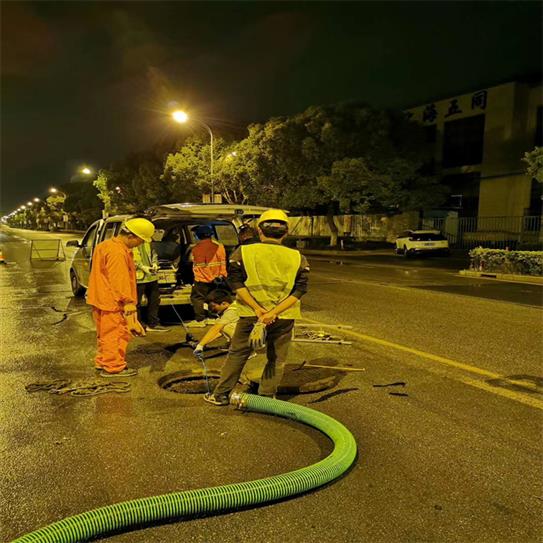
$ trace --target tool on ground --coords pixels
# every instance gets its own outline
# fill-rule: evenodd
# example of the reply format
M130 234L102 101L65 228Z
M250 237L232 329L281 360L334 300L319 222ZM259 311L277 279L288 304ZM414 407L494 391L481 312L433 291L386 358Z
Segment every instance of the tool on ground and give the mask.
M182 326L185 332L185 340L184 344L194 349L196 346L198 342L197 341L194 337L189 331L187 327L182 318L177 311L174 304L171 304L171 308L172 307Z
M257 322L254 326L249 336L249 344L253 350L257 350L263 348L266 344L266 325L262 322Z
M60 379L33 383L25 386L26 391L30 393L41 391L47 391L52 394L57 394L61 395L66 394L79 397L95 396L100 394L113 393L125 393L130 391L130 383L125 381L112 381L110 382L98 380L74 381Z
M310 330L301 330L299 335L294 335L293 340L294 342L305 343L324 343L329 344L350 345L353 343L350 341L345 341L342 337L333 335L328 333L323 330L314 331ZM296 334L296 329L293 333Z

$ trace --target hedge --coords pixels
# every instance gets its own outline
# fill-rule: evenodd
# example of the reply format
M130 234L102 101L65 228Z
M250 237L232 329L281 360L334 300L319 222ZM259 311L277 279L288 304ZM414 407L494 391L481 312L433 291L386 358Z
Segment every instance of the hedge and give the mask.
M478 271L494 272L506 274L514 274L538 276L543 276L543 251L516 251L489 249L478 247L470 251L469 255L471 259L470 269Z

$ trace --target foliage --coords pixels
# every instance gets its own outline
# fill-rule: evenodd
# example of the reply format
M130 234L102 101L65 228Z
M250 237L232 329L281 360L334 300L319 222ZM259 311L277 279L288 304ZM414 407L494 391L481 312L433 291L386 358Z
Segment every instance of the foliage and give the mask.
M471 261L470 268L479 271L495 272L507 274L516 274L538 276L543 276L543 251L512 251L492 249L487 249L479 247L469 251Z
M529 152L526 152L522 160L528 164L527 169L527 174L532 178L536 179L538 182L543 183L543 147L535 147L533 151Z
M64 205L64 209L75 217L78 225L85 227L89 225L101 216L101 206L96 187L87 181L73 182L64 186L63 189L67 196Z
M343 211L393 211L433 206L442 202L445 191L434 178L420 174L424 165L431 158L421 128L397 113L375 110L366 105L344 104L308 108L305 112L291 117L274 118L262 125L254 125L249 128L249 137L244 141L246 167L252 173L257 190L253 191L259 199L258 203L283 207L309 209L325 205L332 211L337 203Z

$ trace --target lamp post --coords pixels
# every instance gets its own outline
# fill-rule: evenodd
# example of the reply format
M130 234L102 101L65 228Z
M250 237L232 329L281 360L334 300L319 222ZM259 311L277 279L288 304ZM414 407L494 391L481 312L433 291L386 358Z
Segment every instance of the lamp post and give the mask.
M211 198L211 203L214 203L214 146L213 148L214 140L213 133L211 127L206 123L199 119L195 118L194 121L198 123L205 128L208 132L210 136L210 176ZM180 124L185 123L189 121L189 117L187 113L181 110L177 110L172 113L172 117L174 121Z

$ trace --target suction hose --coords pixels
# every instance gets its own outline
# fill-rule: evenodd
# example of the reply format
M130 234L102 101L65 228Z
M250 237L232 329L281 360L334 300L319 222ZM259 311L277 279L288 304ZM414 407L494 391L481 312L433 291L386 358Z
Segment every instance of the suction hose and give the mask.
M67 543L78 542L148 524L158 521L171 520L182 517L229 510L274 501L302 493L329 483L343 474L354 462L357 450L354 437L342 424L330 417L312 409L287 402L248 394L232 394L230 403L241 409L270 414L301 422L320 430L334 442L335 448L328 457L312 465L290 472L258 480L142 498L102 507L64 519L22 536L13 542Z

